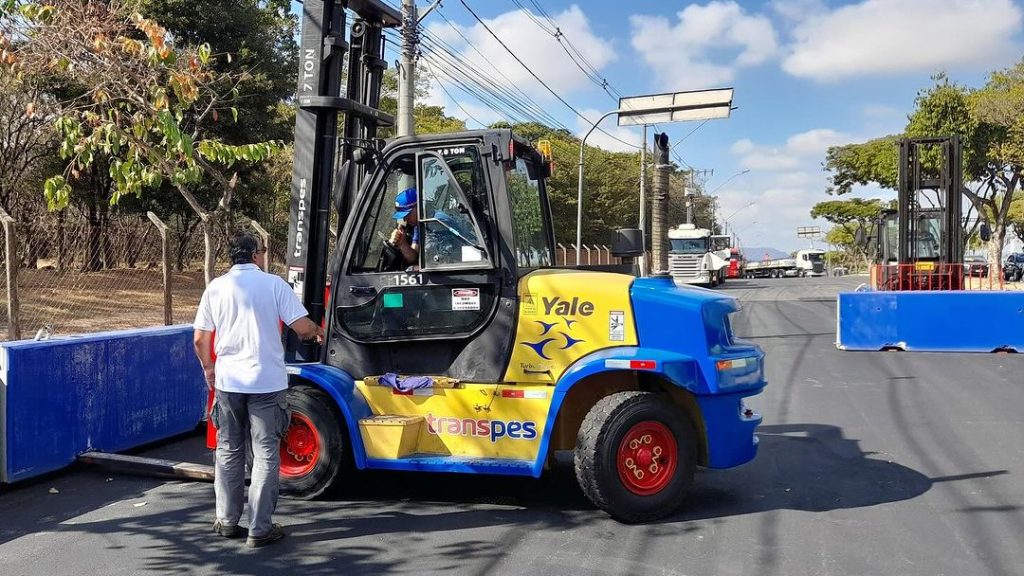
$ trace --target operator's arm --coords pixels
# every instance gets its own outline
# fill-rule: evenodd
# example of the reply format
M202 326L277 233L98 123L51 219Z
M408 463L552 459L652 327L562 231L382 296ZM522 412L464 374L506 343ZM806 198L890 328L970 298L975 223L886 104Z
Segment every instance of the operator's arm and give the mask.
M208 388L212 390L215 386L215 367L212 355L212 347L215 327L208 289L201 298L194 323L194 335L193 340L195 353L201 364L204 371L205 380Z
M412 241L406 233L404 227L400 226L393 231L390 240L391 245L400 251L406 263L415 264L418 260L418 245Z
M279 318L304 341L315 340L319 343L323 343L324 333L322 328L308 317L308 313L297 296L284 281L280 280L276 288L276 294L279 310Z
M209 389L213 389L215 384L215 375L214 362L211 354L213 338L213 332L199 329L194 329L194 336L193 340L195 353L203 368L204 372L205 380Z
M324 338L324 332L322 328L307 317L303 317L288 326L299 335L302 340L307 341L316 339L317 343L322 343Z

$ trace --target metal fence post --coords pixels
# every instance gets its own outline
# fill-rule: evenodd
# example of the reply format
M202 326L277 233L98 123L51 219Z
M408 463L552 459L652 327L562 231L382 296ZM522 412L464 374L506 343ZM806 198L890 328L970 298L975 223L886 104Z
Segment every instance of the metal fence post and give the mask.
M260 236L266 255L264 261L265 267L264 271L269 273L271 268L270 263L271 254L270 249L270 235L256 220L251 220L251 225Z
M586 251L587 255L587 264L590 265L592 264L591 255L591 250L590 246L586 245L583 245L583 247Z
M157 228L161 238L162 267L164 302L164 325L170 325L173 323L172 314L172 297L170 269L170 251L168 231L167 227L153 212L149 211L146 215Z
M567 266L567 248L563 244L559 243L556 245L561 252L562 256L562 261L561 266ZM558 265L557 262L557 255L556 258L556 265Z
M19 301L17 293L17 276L18 272L17 251L17 240L15 222L11 216L0 207L0 220L3 224L4 232L6 278L8 294L7 303L9 321L8 336L10 340L19 340L21 336L18 318L19 314Z

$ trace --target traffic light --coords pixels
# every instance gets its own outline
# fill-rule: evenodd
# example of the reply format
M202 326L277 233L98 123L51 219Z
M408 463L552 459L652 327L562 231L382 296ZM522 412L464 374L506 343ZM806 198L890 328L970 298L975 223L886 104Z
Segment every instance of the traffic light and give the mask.
M654 156L655 164L668 165L669 163L669 139L667 133L654 133Z

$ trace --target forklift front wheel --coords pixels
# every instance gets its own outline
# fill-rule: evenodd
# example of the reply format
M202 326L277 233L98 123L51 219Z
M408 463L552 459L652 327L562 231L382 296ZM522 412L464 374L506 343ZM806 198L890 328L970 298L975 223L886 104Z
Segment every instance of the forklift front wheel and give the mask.
M289 388L287 396L291 415L290 425L282 438L281 447L281 492L295 498L311 499L321 495L333 485L339 474L345 457L340 418L332 408L332 399L321 390L308 386L300 385Z
M590 500L617 520L628 523L652 521L671 514L682 502L695 473L695 435L689 417L681 408L650 392L628 391L610 395L602 399L590 410L580 428L574 456L575 470L580 487Z

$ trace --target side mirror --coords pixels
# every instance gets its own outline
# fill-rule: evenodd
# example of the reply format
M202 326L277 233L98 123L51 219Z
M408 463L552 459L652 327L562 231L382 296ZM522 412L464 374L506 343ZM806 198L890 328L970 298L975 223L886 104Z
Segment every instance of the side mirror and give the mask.
M366 164L372 157L372 153L370 153L366 150L362 148L354 148L352 154L352 158L355 163L361 165Z
M991 230L990 226L986 223L982 223L979 231L980 237L982 241L987 242L991 239Z

